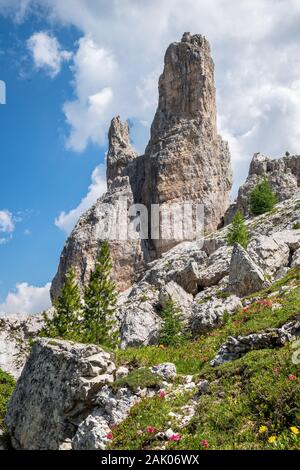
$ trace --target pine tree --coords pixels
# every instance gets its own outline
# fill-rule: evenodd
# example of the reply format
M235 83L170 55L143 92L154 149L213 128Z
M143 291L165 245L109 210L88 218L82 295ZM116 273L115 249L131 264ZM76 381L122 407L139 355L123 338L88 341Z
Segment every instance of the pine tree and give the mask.
M44 312L45 326L42 331L42 336L72 340L76 340L79 332L79 324L82 308L80 294L80 290L76 281L75 271L72 267L66 274L66 278L59 297L54 304L54 313L52 318L49 318Z
M247 228L245 224L244 218L240 211L239 212L238 210L233 219L232 224L229 228L228 231L227 237L227 241L231 246L235 243L239 243L240 245L246 249L248 245L249 241L249 236Z
M251 213L254 215L260 215L265 213L271 211L277 202L277 196L273 191L268 180L265 179L257 185L253 190L250 195L250 203Z
M178 346L186 340L186 336L184 334L184 330L182 318L182 313L180 309L174 301L170 297L166 302L165 306L161 314L162 320L162 324L159 333L158 338L159 344L166 346Z
M115 311L116 300L117 296L115 284L111 279L112 262L110 257L109 246L107 242L103 242L100 247L93 272L91 273L89 283L85 289L84 298L84 307L82 327L85 340L87 342L110 347L115 347L118 342L118 333L115 328L116 321L113 318Z

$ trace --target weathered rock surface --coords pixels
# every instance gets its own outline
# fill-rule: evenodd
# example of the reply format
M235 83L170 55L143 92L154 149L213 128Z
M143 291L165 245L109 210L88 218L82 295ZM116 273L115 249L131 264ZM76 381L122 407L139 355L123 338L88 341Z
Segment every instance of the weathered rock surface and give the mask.
M25 315L15 314L17 315L0 316L0 369L12 375L13 377L18 378L26 361L30 351L29 340L35 338L43 327L44 324L42 315Z
M173 281L171 281L163 287L160 292L159 297L159 302L161 307L164 308L168 300L173 300L179 307L182 311L182 315L185 317L188 317L190 313L191 305L194 299L192 295L187 293L185 290Z
M175 378L177 374L176 366L172 363L163 363L165 364L160 364L156 366L151 367L151 371L155 374L161 377L165 380L169 380Z
M223 299L214 298L203 303L194 302L192 309L192 314L190 322L190 328L194 337L205 333L215 328L221 324L225 313L232 314L238 309L242 307L241 302L239 298L233 295Z
M216 122L216 106L214 78L214 65L211 57L209 43L203 36L186 33L180 42L171 44L166 52L164 70L159 81L159 105L151 129L151 138L145 153L145 173L144 200L149 208L151 204L166 205L173 202L190 201L205 204L205 223L207 229L216 229L229 204L229 196L232 180L228 145L218 136ZM154 240L158 256L175 244L176 240Z
M93 269L101 241L108 238L106 231L112 234L109 240L110 251L113 264L112 278L117 282L119 290L124 290L132 285L144 264L144 255L142 243L137 234L130 232L130 239L125 239L128 235L126 224L128 219L127 210L134 201L132 191L128 175L116 178L105 195L97 201L95 205L82 216L66 242L60 260L58 271L52 283L51 290L51 295L53 299L57 297L64 282L66 273L72 266L75 270L77 280L81 288L88 282L90 274ZM126 231L123 232L124 222Z
M216 250L208 259L207 267L199 272L197 283L198 281L198 286L205 287L210 287L215 285L219 283L223 278L229 274L229 271L232 253L232 247L225 245Z
M124 176L124 171L126 174L126 169L127 165L138 157L138 156L131 146L129 138L129 128L128 123L122 123L119 116L112 119L108 137L109 139L109 145L107 157L107 183L109 188L115 178L119 176Z
M229 284L228 291L240 297L243 297L260 290L268 285L268 283L262 271L254 262L250 257L246 250L238 244L235 244L232 255L229 273Z
M109 355L98 347L91 345L72 344L64 341L41 339L34 344L30 355L10 401L6 418L6 423L11 436L14 448L18 449L53 450L61 448L67 440L73 437L78 425L78 416L89 412L89 402L94 394L104 385L113 381L113 373L116 368Z
M239 210L246 216L250 215L250 211L249 200L251 192L259 182L266 178L269 182L272 188L276 194L280 202L291 198L300 197L300 155L284 157L279 159L271 159L260 153L256 153L253 157L246 182L240 188L236 202L230 208L225 216L225 224L230 223L236 211Z
M270 329L260 333L251 334L247 336L229 337L221 347L216 356L211 362L211 366L216 366L226 362L235 360L241 357L250 351L271 348L277 348L283 346L286 342L295 340L300 334L300 322L296 320L288 323L279 328Z

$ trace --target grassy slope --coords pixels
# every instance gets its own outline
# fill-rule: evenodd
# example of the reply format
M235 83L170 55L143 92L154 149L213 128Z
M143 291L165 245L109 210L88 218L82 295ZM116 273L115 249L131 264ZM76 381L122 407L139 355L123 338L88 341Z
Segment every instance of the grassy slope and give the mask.
M300 313L300 269L292 271L285 278L259 294L260 298L269 298L280 307L273 310L253 302L246 312L242 310L227 319L226 323L218 329L194 342L175 349L171 348L147 347L122 351L118 352L117 360L119 364L129 363L135 366L148 366L163 362L174 362L178 369L179 374L192 374L196 380L207 379L210 383L209 394L200 397L196 414L188 427L183 430L176 427L176 422L172 423L173 430L179 432L181 436L180 442L167 443L167 448L186 449L201 449L201 439L207 439L210 449L300 449L300 437L293 433L289 427L295 426L300 428L300 365L293 364L292 359L293 351L291 343L280 349L254 351L238 360L212 369L209 362L215 355L220 346L228 336L244 335L265 330L267 328L280 326L289 319ZM165 400L158 397L144 400L133 408L129 417L114 430L114 438L111 447L115 449L153 449L162 445L154 435L146 432L147 426L152 426L158 431L165 431L170 426L168 413L178 411L182 405L187 403L191 397L188 391L171 400ZM286 285L295 286L290 292L282 292L274 298L274 292ZM258 432L261 426L266 426L267 431L263 433ZM277 439L272 443L267 440L273 435ZM296 380L288 379L291 374L296 376Z

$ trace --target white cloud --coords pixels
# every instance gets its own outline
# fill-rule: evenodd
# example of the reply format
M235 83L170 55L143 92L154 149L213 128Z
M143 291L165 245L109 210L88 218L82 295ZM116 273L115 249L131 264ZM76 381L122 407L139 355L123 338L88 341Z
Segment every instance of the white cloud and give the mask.
M0 232L3 233L9 233L13 232L15 227L14 228L13 216L10 211L5 210L1 210L0 213Z
M51 35L46 32L41 31L33 34L28 40L27 43L28 49L30 50L36 68L40 69L44 69L48 72L51 77L57 76L61 69L62 63L71 59L72 53L69 52L62 49L56 37Z
M63 211L55 221L55 225L69 235L79 218L82 213L83 213L94 204L97 200L106 190L106 170L105 165L100 165L95 168L92 174L91 180L92 180L91 184L89 187L87 195L83 198L78 206L67 213L64 212Z
M0 304L0 314L35 314L47 309L51 307L50 296L50 288L51 284L49 283L42 287L38 287L32 286L27 283L19 283L16 287L16 292L10 292L5 299L4 303Z

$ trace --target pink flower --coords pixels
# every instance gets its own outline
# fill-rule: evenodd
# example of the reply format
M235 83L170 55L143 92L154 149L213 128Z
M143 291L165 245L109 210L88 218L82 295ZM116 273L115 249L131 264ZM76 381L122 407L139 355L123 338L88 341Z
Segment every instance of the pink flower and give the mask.
M160 398L163 399L165 398L166 394L164 390L160 390L159 395Z
M106 438L110 440L114 439L113 438L113 434L111 432L107 434Z
M180 441L181 438L179 434L172 434L174 435L170 436L169 441L173 441L176 442Z
M149 426L149 428L148 426L146 430L147 432L148 433L154 433L155 432L155 428L151 426Z
M247 306L243 308L243 312L247 312L249 310L249 306Z
M292 381L297 380L297 379L296 375L292 374L288 376L288 380Z
M204 438L201 442L201 446L204 448L208 448L209 446L208 441L205 439Z

